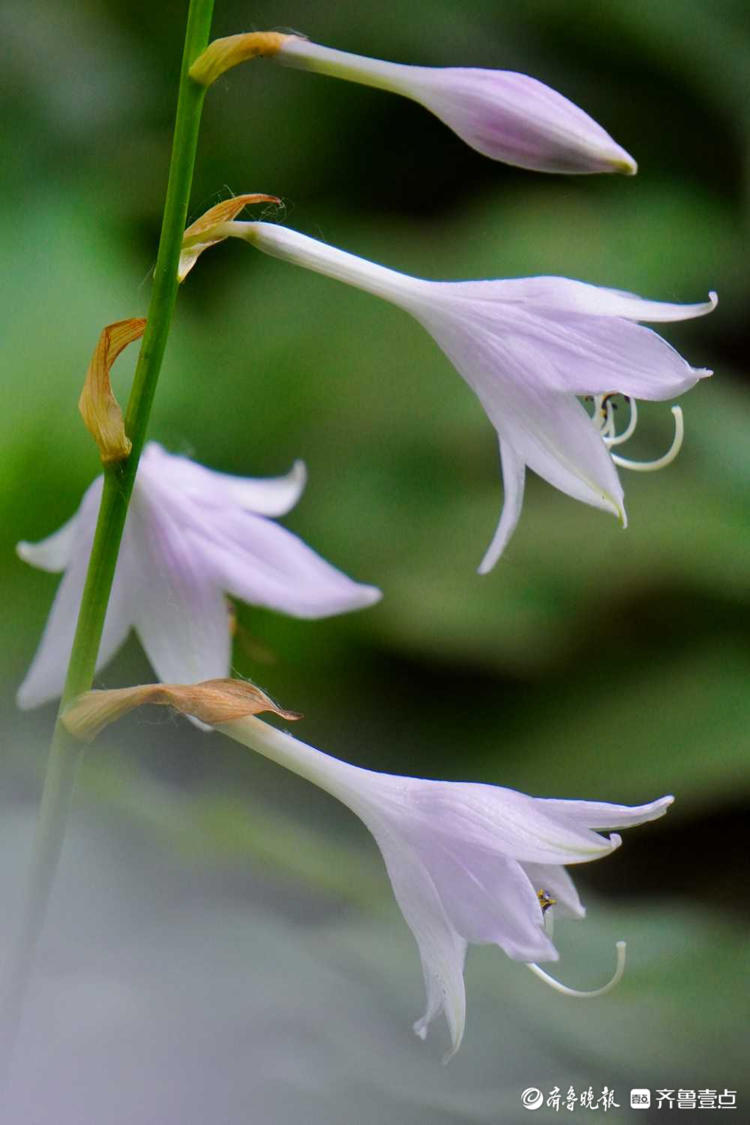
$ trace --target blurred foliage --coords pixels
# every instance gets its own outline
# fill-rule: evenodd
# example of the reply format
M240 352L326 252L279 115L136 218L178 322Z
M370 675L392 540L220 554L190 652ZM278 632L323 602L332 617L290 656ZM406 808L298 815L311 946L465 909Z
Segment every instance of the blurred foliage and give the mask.
M353 577L382 586L383 604L348 618L305 623L240 606L235 666L306 717L301 736L329 751L376 768L493 781L536 793L636 802L670 791L679 798L667 819L630 835L621 854L576 877L602 897L627 896L604 928L638 947L620 997L586 1009L551 996L494 952L478 955L469 975L477 1025L451 1072L465 1076L453 1090L392 1029L360 1076L388 1066L397 1120L497 1121L503 1095L493 1067L521 1041L543 1069L509 1061L517 1086L570 1081L737 1084L725 1026L736 1027L737 915L745 906L738 811L747 786L750 543L746 430L749 278L747 264L750 39L743 1L593 0L416 0L408 6L218 1L214 33L289 26L331 45L400 61L499 66L532 72L586 107L640 162L638 178L546 178L485 162L421 109L393 97L261 63L230 73L209 94L191 210L196 215L229 192L266 191L283 196L288 224L402 270L437 278L561 273L667 300L697 301L715 287L722 301L713 316L664 331L692 362L717 371L683 400L688 437L678 463L659 475L625 477L630 529L531 480L520 528L492 576L475 575L502 503L494 435L474 397L420 327L392 307L232 244L206 253L181 294L150 431L156 439L215 468L247 475L276 474L303 456L311 483L287 524ZM75 408L82 377L102 324L146 311L167 163L184 5L87 0L74 7L6 0L0 19L7 54L0 166L6 202L0 222L4 258L0 534L5 802L35 802L52 709L19 718L12 701L47 614L56 579L23 567L12 551L16 540L41 538L69 516L98 465ZM408 935L399 930L385 963L379 930L385 879L356 826L317 794L223 741L148 716L108 734L81 773L90 815L112 812L147 846L215 879L251 868L304 904L329 903L330 916L303 956L324 958L329 969L356 955L359 973L390 974L390 998L407 1021L420 1001ZM646 408L633 456L656 456L671 440L668 410ZM133 640L100 679L114 686L150 677ZM592 919L576 929L577 957L600 964L603 929ZM241 929L258 888L238 881L222 906ZM283 1001L300 1016L300 967L278 956ZM223 955L207 931L202 952L205 972ZM333 1028L341 1074L355 1049ZM133 363L125 357L115 379L124 399ZM304 1015L308 1038L325 1018L321 1009ZM268 1120L286 1121L284 1094Z

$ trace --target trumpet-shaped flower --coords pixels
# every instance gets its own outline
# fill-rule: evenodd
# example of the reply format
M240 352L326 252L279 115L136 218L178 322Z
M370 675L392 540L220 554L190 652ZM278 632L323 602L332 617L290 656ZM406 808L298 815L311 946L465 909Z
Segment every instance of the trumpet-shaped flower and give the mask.
M677 453L682 435L682 419L676 407L677 437L668 455L653 462L631 462L610 451L632 434L637 419L634 399L665 400L682 394L711 371L691 367L664 339L638 321L662 322L683 320L707 314L717 305L715 293L704 303L681 305L648 300L632 294L560 277L448 282L423 280L393 271L283 227L262 222L230 222L215 228L214 236L242 238L267 253L363 289L407 310L425 327L477 395L498 434L505 493L504 507L496 533L479 569L483 574L494 566L518 522L522 506L526 466L571 497L615 514L626 524L622 489L615 465L646 469L663 467ZM631 418L623 434L615 433L611 397L622 393L631 402ZM593 418L576 396L591 396L596 400Z
M212 471L184 457L166 453L157 443L149 443L143 451L125 528L96 668L104 667L134 628L159 679L186 681L226 676L230 669L232 625L226 595L302 618L318 618L368 606L380 598L378 589L356 583L322 559L298 538L267 517L284 515L297 501L305 483L304 465L298 461L286 477L256 481ZM41 642L17 696L20 707L31 708L61 695L93 539L102 488L101 476L89 487L74 517L40 544L18 543L18 555L28 563L52 572L64 571Z
M448 1022L453 1054L461 1043L465 1020L464 962L469 943L499 945L510 958L528 964L538 975L568 995L589 996L605 992L622 976L624 945L620 943L617 972L610 983L592 993L579 993L558 984L535 963L559 959L551 937L551 916L580 919L586 914L565 866L595 860L610 854L621 842L619 835L601 836L600 830L627 828L661 817L672 802L671 795L637 807L587 801L534 798L510 789L486 784L432 780L374 772L333 758L254 717L260 707L256 688L234 682L158 688L158 701L200 717L228 735L327 791L346 805L366 824L381 850L396 899L418 945L427 992L426 1014L415 1024L415 1032L423 1038L432 1019L443 1011ZM102 726L141 703L152 689L143 687L86 693L73 703L62 720L79 738L90 739Z
M584 173L611 172L636 173L636 162L590 116L558 92L526 74L490 69L402 65L324 47L299 36L255 31L214 41L191 68L191 77L208 85L227 69L250 58L265 56L285 65L386 90L414 100L433 113L470 146L492 159L541 172Z
M563 918L581 918L586 914L565 866L602 858L621 844L619 835L601 836L596 829L627 828L662 816L673 800L671 796L637 807L584 801L540 799L493 785L428 780L374 772L334 759L255 718L247 717L221 724L218 729L309 779L347 805L367 826L381 850L396 900L418 944L427 993L427 1009L413 1029L424 1039L430 1021L442 1011L448 1022L453 1054L461 1044L465 1020L464 960L469 943L499 945L510 958L527 963L559 959L545 924L545 914L549 909Z

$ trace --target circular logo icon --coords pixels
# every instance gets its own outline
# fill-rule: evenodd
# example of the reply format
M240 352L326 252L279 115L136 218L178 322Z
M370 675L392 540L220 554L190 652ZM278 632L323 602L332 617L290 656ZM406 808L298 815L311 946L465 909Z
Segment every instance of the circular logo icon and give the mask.
M531 1111L539 1109L542 1105L544 1100L544 1096L541 1090L535 1087L529 1087L522 1092L521 1101L524 1108Z

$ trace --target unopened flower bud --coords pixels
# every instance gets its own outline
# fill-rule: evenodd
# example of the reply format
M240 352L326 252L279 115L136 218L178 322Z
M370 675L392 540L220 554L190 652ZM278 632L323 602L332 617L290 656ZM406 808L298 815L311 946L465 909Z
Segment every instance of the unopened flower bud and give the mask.
M372 59L324 47L292 35L283 41L276 57L280 63L384 89L411 98L435 114L470 146L489 158L536 171L564 173L620 172L633 175L638 169L634 160L594 119L562 95L529 75L497 69L410 66Z
M470 146L489 158L532 170L558 173L637 172L636 162L594 119L565 97L531 76L511 71L477 68L412 66L368 58L318 45L301 36L257 32L214 40L193 65L190 77L204 85L210 85L221 73L245 60L261 56L271 57L282 64L387 90L413 99L436 115Z

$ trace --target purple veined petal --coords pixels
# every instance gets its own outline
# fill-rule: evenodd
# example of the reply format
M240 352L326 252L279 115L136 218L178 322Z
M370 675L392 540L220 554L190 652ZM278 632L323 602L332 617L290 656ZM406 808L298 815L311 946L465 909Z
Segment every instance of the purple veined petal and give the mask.
M290 531L261 517L226 508L214 512L204 526L194 521L192 530L201 544L201 551L216 584L234 596L249 603L304 618L318 618L367 607L380 599L382 593L374 587L357 583L327 562Z
M524 862L568 864L589 861L610 853L617 844L599 835L578 821L562 820L555 811L553 815L536 799L510 789L477 783L423 782L411 786L411 808L400 816L405 824L417 824L423 848L427 849L433 841L462 841L464 846Z
M447 298L510 305L519 304L545 313L550 310L579 313L593 316L620 317L634 321L651 322L683 321L706 315L716 308L718 301L716 293L712 291L705 302L685 304L662 302L641 297L628 291L599 286L573 279L555 276L537 276L535 277L434 283L443 289Z
M244 509L266 516L282 516L293 508L303 492L306 482L306 469L303 461L296 460L288 473L276 478L248 478L213 471L183 456L168 453L155 442L150 442L145 447L139 471L140 475L168 487L210 505L233 503Z
M159 506L136 486L130 508L129 521L139 573L139 580L132 595L134 624L143 648L159 679L164 682L190 683L228 676L231 664L231 638L228 608L224 595L214 580L203 554L202 545L180 521L178 509Z
M682 305L641 297L624 289L610 289L569 278L537 277L533 278L514 278L503 281L489 281L469 282L470 285L503 286L503 301L508 302L521 302L525 305L571 313L584 313L589 316L621 316L630 321L644 321L648 323L675 321L691 321L697 316L704 316L713 312L719 300L714 292L708 294L708 299L694 304Z
M414 1024L414 1030L422 1039L426 1036L428 1025L441 1010L445 1012L451 1040L451 1049L445 1058L446 1062L459 1048L464 1034L466 1001L463 974L467 944L450 922L432 878L414 849L404 840L393 832L383 820L368 817L364 821L372 833L381 851L397 903L418 945L427 995L427 1006L424 1016Z
M552 485L576 499L615 514L624 522L623 490L610 456L594 424L581 404L571 395L552 393L540 383L551 378L551 365L546 349L534 339L517 336L501 338L469 330L463 322L430 316L422 321L479 398L503 443L507 441L520 459Z
M423 859L437 889L447 915L457 932L469 943L498 944L510 958L521 961L558 960L558 953L543 928L543 913L535 890L520 864L474 847L461 848L460 842L448 846L438 839L422 850Z
M60 696L63 689L80 607L96 520L97 498L92 515L82 507L79 512L85 518L81 521L66 572L60 583L38 647L29 670L17 693L17 705L24 710L36 707ZM127 577L130 564L128 547L124 539L117 565L96 664L97 672L110 661L129 633L132 622L129 615Z
M639 399L659 401L675 397L692 388L699 380L713 374L710 370L693 368L673 347L653 330L623 318L596 316L552 310L532 314L526 310L519 310L516 319L517 340L528 340L528 346L545 351L550 363L539 369L539 384L550 390L577 395L590 395L617 392Z
M563 866L551 864L539 864L524 862L522 866L536 892L545 892L556 901L553 909L555 918L584 918L586 911L580 901L574 882Z
M423 301L411 309L447 352L446 340L453 340L453 362L470 382L469 368L479 371L495 359L496 366L513 371L526 386L575 395L588 395L617 392L644 399L659 400L675 397L691 388L698 380L711 374L709 370L693 368L675 349L651 329L620 316L586 313L522 301L516 281L436 283L432 305Z
M504 404L502 422L490 415L501 435L505 429L511 434L515 452L541 477L573 498L614 514L625 524L624 495L617 473L606 448L583 406L574 399L561 395L548 395L534 404L533 414L525 404ZM531 402L535 396L525 391L524 396Z
M496 564L517 526L521 513L523 502L525 478L525 463L515 452L507 441L501 441L499 445L503 480L503 505L499 522L495 533L478 569L478 573L483 575L489 573Z
M588 828L605 830L631 827L657 819L664 815L675 798L670 795L640 806L630 806L596 802L539 798L539 802L550 816L564 818L565 822L583 825Z

